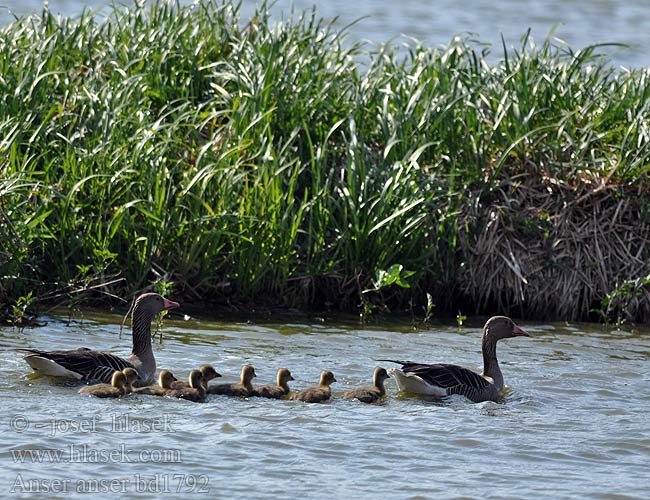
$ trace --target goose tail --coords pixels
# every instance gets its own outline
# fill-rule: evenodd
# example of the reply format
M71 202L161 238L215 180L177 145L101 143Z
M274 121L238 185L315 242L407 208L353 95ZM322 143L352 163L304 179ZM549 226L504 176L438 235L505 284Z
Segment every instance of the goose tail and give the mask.
M28 352L24 359L34 371L43 375L58 377L62 377L78 379L82 378L81 374L70 370L50 359L39 353L34 352L30 353ZM30 350L22 350L26 352Z

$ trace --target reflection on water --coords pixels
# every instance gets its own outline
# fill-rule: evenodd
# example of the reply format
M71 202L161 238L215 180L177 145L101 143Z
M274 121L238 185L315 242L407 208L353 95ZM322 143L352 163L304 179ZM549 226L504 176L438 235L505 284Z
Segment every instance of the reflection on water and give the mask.
M468 32L476 34L478 39L492 45L496 54L500 54L502 33L508 47L519 47L521 38L530 27L534 38L540 42L550 33L570 44L576 50L595 43L622 43L631 46L626 49L612 47L606 50L612 56L615 63L630 67L650 66L650 55L646 49L650 44L650 31L647 27L647 21L650 16L650 2L643 0L615 0L592 2L582 1L550 0L543 2L532 0L511 0L496 2L489 0L475 0L469 3L452 0L440 0L433 2L418 0L402 0L398 2L383 0L329 0L323 3L312 0L277 0L271 10L276 20L290 17L292 4L297 12L317 6L319 15L328 20L335 20L335 25L342 28L356 21L348 30L352 38L380 43L405 35L420 40L430 46L447 45L455 35ZM10 22L14 15L23 15L41 10L42 2L38 0L4 0L0 7L0 25ZM67 16L79 14L84 7L99 8L111 4L106 0L50 0L49 4L52 11ZM258 3L256 0L243 0L241 9L242 19L249 19Z
M47 326L21 332L0 328L4 432L0 436L3 462L1 494L32 498L31 490L49 488L48 497L122 493L134 498L186 498L188 494L226 498L569 498L645 498L647 485L637 479L647 476L650 448L646 417L650 411L650 331L633 334L586 325L524 325L533 336L506 340L499 344L499 357L510 392L503 403L472 404L457 396L438 402L395 393L394 381L387 381L389 397L377 406L344 400L339 396L349 388L368 384L377 358L407 358L425 362L453 362L480 370L480 328L437 327L418 331L405 324L345 325L331 321L278 324L166 322L163 345L155 344L158 365L183 377L201 363L212 363L227 381L236 381L242 364L252 363L258 372L257 385L272 382L278 367L289 367L296 380L291 385L296 390L316 383L321 369L331 369L337 377L332 403L319 405L254 398L244 400L211 395L205 404L140 396L107 401L78 395L75 387L34 375L12 349L22 347L57 349L85 346L127 354L130 338L118 339L119 317L113 316L108 324L93 319L69 325L50 317Z

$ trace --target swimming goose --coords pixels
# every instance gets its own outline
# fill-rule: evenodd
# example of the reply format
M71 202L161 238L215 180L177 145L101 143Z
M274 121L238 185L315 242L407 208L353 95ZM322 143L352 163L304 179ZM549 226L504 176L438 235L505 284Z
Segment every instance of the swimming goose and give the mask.
M362 402L367 403L374 403L383 397L386 393L384 385L384 382L389 376L385 368L378 367L374 369L373 378L373 385L370 387L364 387L348 391L343 394L343 398L348 399L357 399Z
M291 395L290 400L298 400L311 403L327 402L331 397L331 390L330 385L336 381L336 380L332 372L326 370L321 373L319 386L314 386Z
M111 380L111 384L105 384L103 383L92 385L82 387L79 391L80 394L86 394L101 398L117 398L127 394L127 376L121 371L114 371Z
M170 389L165 391L164 396L172 398L179 398L195 402L203 402L206 397L205 381L202 373L198 370L192 370L189 375L189 387L178 389Z
M178 303L169 300L156 293L146 293L139 297L134 306L132 316L133 344L132 354L126 359L109 353L96 351L85 348L63 351L44 351L36 349L19 349L28 353L24 358L35 371L49 376L75 378L86 381L97 380L106 383L110 382L114 371L130 367L138 370L139 377L135 385L141 386L151 383L156 369L156 364L151 343L151 323L155 315L163 310L173 309L179 307Z
M138 372L135 368L128 367L122 370L122 371L126 378L125 391L127 394L132 392L133 388L132 384L138 380L139 376Z
M176 380L176 379L171 371L164 369L160 371L158 385L152 385L133 389L133 393L147 395L164 396L166 391L172 389L172 385Z
M208 384L210 380L221 377L221 374L216 371L212 366L208 365L202 365L199 370L202 373L205 387L207 389ZM176 389L181 389L190 387L189 381L174 381L171 386L171 388Z
M253 390L252 380L256 375L254 367L250 365L246 365L242 367L240 378L240 383L213 385L207 389L207 394L214 394L244 397L250 396Z
M250 395L253 396L274 399L280 399L289 394L290 390L288 382L294 380L289 370L285 368L280 368L277 372L276 380L277 384L271 384L255 388Z
M501 339L522 336L530 336L527 332L515 324L510 318L502 316L496 316L489 319L483 328L482 348L484 363L484 368L481 374L456 365L444 364L421 364L408 361L382 360L402 364L402 369L389 369L388 373L395 377L399 390L419 394L441 397L453 394L460 394L474 402L495 401L500 398L504 385L504 381L498 362L496 354L496 342Z

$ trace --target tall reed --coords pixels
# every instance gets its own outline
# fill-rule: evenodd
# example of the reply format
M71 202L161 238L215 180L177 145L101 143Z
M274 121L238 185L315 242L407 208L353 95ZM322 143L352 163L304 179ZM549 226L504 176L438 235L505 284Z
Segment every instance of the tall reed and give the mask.
M531 173L573 185L615 184L624 190L646 180L649 163L648 71L614 70L593 46L576 52L547 38L539 47L526 35L520 48L494 63L487 50L458 37L442 50L419 45L367 47L353 42L311 10L282 23L273 22L264 3L251 20L240 20L237 2L202 0L190 6L161 1L113 9L105 20L89 11L76 18L57 18L46 7L40 15L20 19L0 30L0 277L0 299L11 301L33 289L40 294L118 274L125 279L104 288L114 294L133 292L153 279L152 269L169 271L180 293L217 303L262 301L302 306L331 304L346 308L358 306L377 271L399 264L414 272L410 289L393 290L390 303L426 302L426 292L432 292L434 302L451 307L459 298L456 292L458 273L486 271L464 269L457 235L482 231L465 223L460 214L468 204L489 204L504 185L512 186Z

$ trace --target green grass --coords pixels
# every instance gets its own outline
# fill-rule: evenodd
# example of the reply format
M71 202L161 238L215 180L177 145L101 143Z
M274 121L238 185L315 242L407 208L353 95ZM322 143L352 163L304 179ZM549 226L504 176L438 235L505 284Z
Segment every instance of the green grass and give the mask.
M624 189L646 182L650 159L650 94L647 71L628 72L610 67L594 46L575 52L548 39L537 47L526 35L519 50L493 63L481 49L460 37L443 50L412 45L405 52L392 45L370 48L355 44L310 11L280 25L270 21L263 5L250 24L239 19L236 3L204 0L191 7L158 1L147 7L116 8L106 20L95 19L90 11L75 19L57 18L46 9L38 16L23 18L0 30L0 277L0 299L12 303L32 290L39 297L57 290L77 290L109 280L114 283L96 291L127 295L155 280L154 269L176 282L176 291L193 300L278 303L297 306L332 304L346 309L359 307L377 272L398 264L413 272L410 288L398 288L380 300L402 307L410 300L426 304L428 291L437 305L453 309L455 281L459 271L458 233L481 230L465 225L459 214L471 200L490 199L504 185L514 186L532 167L537 174L575 185L601 180Z

